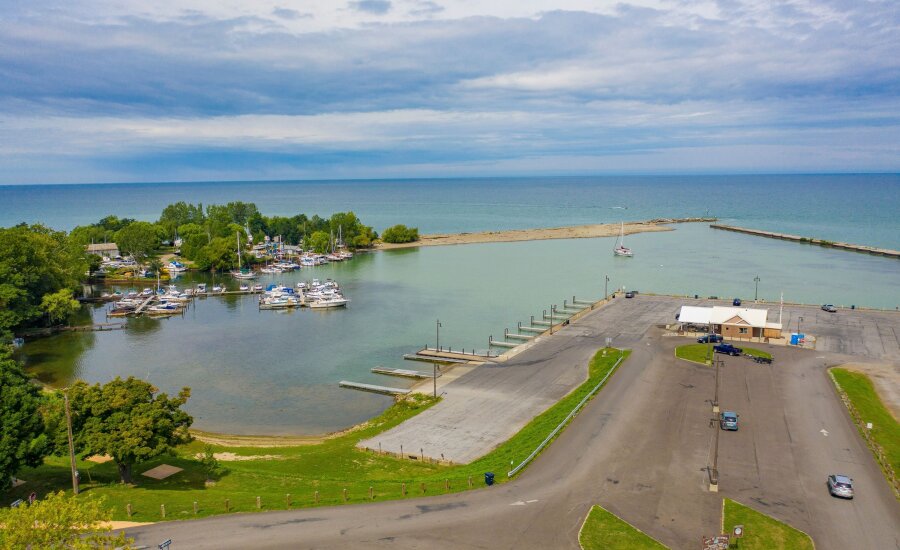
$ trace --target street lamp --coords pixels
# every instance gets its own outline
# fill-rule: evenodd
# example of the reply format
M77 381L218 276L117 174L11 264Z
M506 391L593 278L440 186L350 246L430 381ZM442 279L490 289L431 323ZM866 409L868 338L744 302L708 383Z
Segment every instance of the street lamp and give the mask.
M800 328L802 320L803 322L803 317L801 316L799 317L798 318L798 325L797 334L799 334L801 333Z
M608 299L608 283L610 279L608 275L605 275L604 300Z
M439 320L436 320L436 350L440 352L439 339L439 330L442 326L442 325Z
M758 275L754 278L755 284L755 293L754 302L758 302L758 285L761 279Z

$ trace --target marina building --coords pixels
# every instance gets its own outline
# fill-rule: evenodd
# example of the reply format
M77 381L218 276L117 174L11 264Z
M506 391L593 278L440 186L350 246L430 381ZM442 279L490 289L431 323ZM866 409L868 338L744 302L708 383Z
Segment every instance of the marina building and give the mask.
M120 256L118 248L115 243L98 243L96 244L91 244L86 246L86 251L90 254L98 255L105 259L112 259Z
M731 339L772 338L782 338L782 323L768 321L768 310L750 308L715 306L711 307L689 306L682 306L677 321L683 325L709 326L712 332Z

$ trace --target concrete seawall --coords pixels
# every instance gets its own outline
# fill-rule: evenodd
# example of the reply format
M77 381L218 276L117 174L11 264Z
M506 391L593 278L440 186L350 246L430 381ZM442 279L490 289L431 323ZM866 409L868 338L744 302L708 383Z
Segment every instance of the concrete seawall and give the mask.
M900 259L900 251L875 247L839 242L830 241L822 239L799 236L768 231L745 228L720 224L710 224L711 228L736 232L775 239L786 240L825 247L840 249L863 253Z

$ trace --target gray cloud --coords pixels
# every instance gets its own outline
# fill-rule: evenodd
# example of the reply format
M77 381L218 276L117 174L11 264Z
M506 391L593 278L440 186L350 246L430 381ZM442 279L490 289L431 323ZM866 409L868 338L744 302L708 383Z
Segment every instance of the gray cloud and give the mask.
M383 15L389 12L392 5L390 0L359 0L357 1L350 1L349 6L354 10L375 15Z
M278 7L272 10L272 15L282 19L290 20L307 19L315 18L312 13L304 13L296 10L280 7Z
M409 12L410 14L416 16L432 16L437 14L443 12L445 8L439 4L435 2L427 0L420 0Z

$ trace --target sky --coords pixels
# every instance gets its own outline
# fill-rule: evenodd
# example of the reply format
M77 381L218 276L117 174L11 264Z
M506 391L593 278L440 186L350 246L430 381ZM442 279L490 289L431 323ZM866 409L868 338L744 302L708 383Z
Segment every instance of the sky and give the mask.
M900 4L895 0L785 0L781 1L599 0L333 0L329 1L217 0L0 0L0 184L223 180L381 178L656 173L900 172Z

